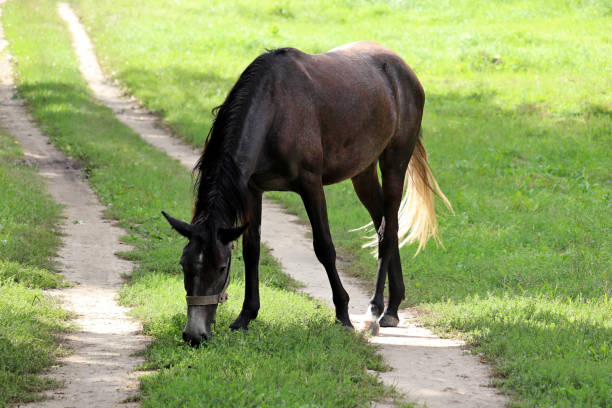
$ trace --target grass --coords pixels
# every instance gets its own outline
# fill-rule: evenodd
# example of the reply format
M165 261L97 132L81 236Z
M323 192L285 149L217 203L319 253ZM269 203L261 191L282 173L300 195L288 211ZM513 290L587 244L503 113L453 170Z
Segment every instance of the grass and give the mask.
M431 245L415 259L413 246L401 250L408 306L413 305L426 312L422 317L437 330L465 337L495 365L498 386L515 397L515 406L611 406L612 378L611 339L612 223L612 101L609 57L612 46L606 33L612 19L612 9L608 1L494 1L483 4L465 0L452 2L398 1L214 1L150 2L146 9L131 1L73 1L93 37L103 68L150 108L160 114L181 138L201 147L212 121L211 108L220 104L243 68L266 48L293 46L308 52L321 52L346 42L362 39L375 40L397 51L413 67L424 85L427 97L424 125L425 142L434 174L456 209L456 217L440 210L439 219L444 248ZM347 232L369 221L347 182L326 189L335 244L354 257L353 272L373 282L376 261L361 248L360 234ZM292 194L275 194L288 208L304 217L301 201Z
M45 185L34 169L28 166L18 143L4 132L0 131L0 216L0 408L16 403L40 400L39 391L56 388L60 383L36 375L55 363L55 357L63 352L54 339L54 334L66 327L67 314L61 310L54 300L42 292L42 288L53 288L62 286L62 277L55 272L53 260L60 241L56 225L59 219L60 207L45 193Z
M612 386L610 379L610 368L612 328L610 321L611 306L608 299L592 301L557 298L544 295L536 296L489 295L485 297L474 296L461 301L451 301L424 306L424 311L433 313L424 315L424 321L449 330L462 330L462 336L474 346L474 351L483 354L485 358L496 362L497 382L501 388L521 396L525 405L527 401L535 406L586 407L609 407L610 390Z
M140 399L143 407L194 406L367 406L371 401L396 395L366 369L385 370L381 359L364 339L342 329L334 323L334 316L326 307L292 290L294 283L287 278L269 255L264 254L261 269L263 311L247 333L233 333L226 328L239 311L244 288L243 265L239 250L235 254L229 301L220 308L213 340L196 350L186 346L180 338L185 319L184 290L178 261L184 240L172 231L160 214L161 209L188 220L192 201L192 176L179 164L145 143L129 129L117 122L111 111L94 101L78 70L68 31L57 15L55 0L28 0L7 3L3 16L3 25L15 60L19 92L26 99L32 115L57 146L83 163L93 189L108 208L106 216L117 220L129 232L124 240L136 248L122 255L139 264L120 296L123 303L134 307L134 314L143 320L145 332L155 338L146 352L145 368L158 370L143 379Z
M382 369L381 363L366 344L353 335L338 328L333 322L333 316L328 309L302 296L267 284L261 292L263 303L261 314L249 329L248 335L230 331L228 325L240 310L243 287L241 277L238 285L230 285L230 301L219 310L214 340L197 351L181 343L181 332L185 324L184 308L182 281L171 275L158 273L139 280L124 291L124 300L137 305L136 314L146 319L145 329L157 339L147 351L146 369L160 369L159 374L143 379L144 407L186 406L362 406L374 397L383 395L376 379L365 372L365 368ZM142 297L150 297L153 292L156 298L144 303Z

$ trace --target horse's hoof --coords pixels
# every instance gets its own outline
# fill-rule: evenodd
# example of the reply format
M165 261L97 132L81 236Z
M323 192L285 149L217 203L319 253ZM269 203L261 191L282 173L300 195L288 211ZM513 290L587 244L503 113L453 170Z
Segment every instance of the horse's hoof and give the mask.
M399 323L399 318L388 314L383 314L385 315L381 316L378 322L381 327L397 327Z
M231 324L230 324L229 328L233 331L242 330L240 331L247 332L248 330L248 326L249 322L245 323L242 319L238 318L238 319Z
M379 323L375 320L373 321L368 320L364 321L360 324L359 331L371 336L376 336L379 334L379 330L380 328Z
M338 318L336 318L336 323L341 325L343 329L352 330L354 330L354 327L351 322L350 319L344 320L342 320Z

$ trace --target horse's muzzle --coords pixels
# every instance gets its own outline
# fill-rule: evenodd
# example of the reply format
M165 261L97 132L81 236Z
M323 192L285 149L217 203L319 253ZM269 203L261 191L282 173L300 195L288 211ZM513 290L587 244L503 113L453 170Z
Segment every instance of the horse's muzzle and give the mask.
M212 335L205 332L200 335L199 335L185 331L184 331L182 335L184 341L188 344L193 347L198 347L203 341L207 341L211 339Z
M217 305L195 306L188 306L187 317L187 322L183 334L183 340L192 346L198 346L204 341L209 341L212 337L212 333L211 326L215 319Z

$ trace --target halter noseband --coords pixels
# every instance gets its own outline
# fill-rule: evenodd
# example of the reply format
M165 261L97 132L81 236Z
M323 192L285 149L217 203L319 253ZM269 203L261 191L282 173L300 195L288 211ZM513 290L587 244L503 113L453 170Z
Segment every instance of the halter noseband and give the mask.
M198 296L186 296L186 302L188 306L201 306L217 304L225 302L227 300L228 296L226 292L230 282L230 276L231 272L230 268L231 264L231 256L227 266L227 276L223 287L220 293L214 295Z

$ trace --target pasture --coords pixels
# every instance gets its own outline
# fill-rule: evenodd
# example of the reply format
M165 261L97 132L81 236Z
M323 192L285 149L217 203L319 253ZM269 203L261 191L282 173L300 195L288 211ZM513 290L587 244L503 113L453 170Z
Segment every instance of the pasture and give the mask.
M426 91L424 139L433 173L456 210L455 217L439 206L440 233L444 248L431 243L414 259L414 246L401 251L407 294L405 304L421 310L421 319L443 335L463 337L494 366L497 386L514 397L515 406L608 406L612 404L612 306L610 298L612 275L612 114L612 74L610 70L612 9L606 1L494 1L479 5L473 2L369 1L151 1L146 4L124 0L84 0L72 2L91 34L103 67L188 142L201 147L212 121L211 108L220 104L245 65L267 48L290 46L309 52L322 52L346 42L364 39L376 41L398 52L417 73ZM177 261L183 242L161 221L160 208L187 219L192 201L189 174L117 122L109 111L93 101L77 70L68 35L51 0L10 1L2 18L15 60L20 92L27 100L33 115L61 149L84 162L93 187L109 208L108 214L131 232L126 240L137 248L123 255L140 263L122 294L122 302L132 306L155 340L147 352L146 367L160 370L143 380L142 406L198 406L206 394L205 404L355 406L391 394L366 369L385 369L380 359L362 339L335 328L332 313L297 293L269 256L263 259L261 316L245 336L226 329L239 310L243 289L241 259L236 259L230 301L220 309L216 341L196 351L181 344L180 333L185 322L182 281ZM353 272L371 282L374 278L375 260L361 247L361 233L347 232L370 221L348 182L327 188L330 223L336 245L353 261ZM299 215L305 216L297 196L279 193L273 196ZM285 313L288 305L303 312L289 319Z
M183 277L178 261L184 241L170 229L160 213L162 208L187 219L192 205L191 176L179 163L145 143L133 132L117 121L112 112L94 100L79 73L66 27L57 15L55 1L11 2L4 7L3 24L16 64L15 68L19 92L26 100L33 116L58 147L81 162L93 189L108 208L107 216L116 220L130 232L124 239L136 249L123 255L139 264L121 295L121 302L134 307L134 315L142 319L145 332L155 339L146 352L146 364L141 368L157 372L143 378L141 404L146 407L189 406L246 406L250 404L266 406L363 406L372 401L397 395L367 370L386 370L385 366L373 348L362 338L337 326L332 312L320 304L293 290L296 284L283 275L269 254L262 257L262 297L265 309L246 335L227 328L240 309L244 289L243 264L239 255L234 258L230 299L218 312L215 340L197 350L187 346L180 337L186 319Z
M398 52L415 69L427 93L423 133L433 172L458 213L453 217L440 207L439 219L444 247L430 246L413 260L414 248L403 248L402 255L407 294L406 305L419 307L425 320L440 331L466 338L496 367L498 386L520 399L517 405L609 405L612 386L610 281L612 277L611 203L611 84L609 57L612 47L607 36L611 20L608 2L453 2L385 1L281 2L153 2L145 9L126 1L83 1L75 3L95 42L103 67L150 108L159 113L180 137L201 146L211 122L210 110L221 102L244 66L265 49L289 45L307 52L321 52L347 42L363 39L375 40ZM360 248L360 234L346 232L369 221L348 182L327 189L334 241L354 259L356 273L372 281L376 262ZM303 216L298 197L288 194L276 194L278 199Z

